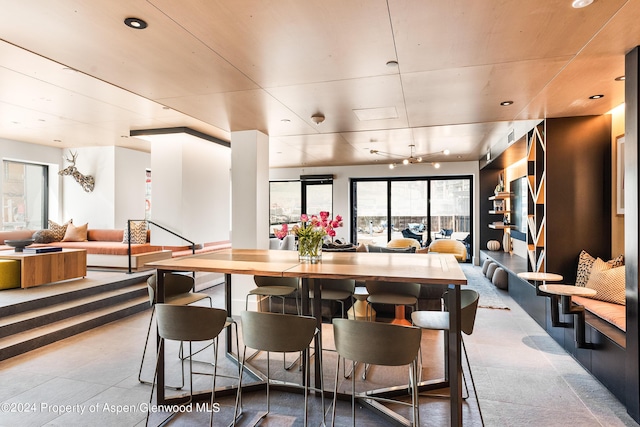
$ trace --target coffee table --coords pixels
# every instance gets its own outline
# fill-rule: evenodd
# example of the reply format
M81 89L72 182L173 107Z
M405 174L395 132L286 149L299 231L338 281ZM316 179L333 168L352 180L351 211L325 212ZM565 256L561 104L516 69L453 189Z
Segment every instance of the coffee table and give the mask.
M82 249L63 249L62 251L36 254L20 252L16 252L12 250L4 251L0 251L0 259L10 259L20 261L21 279L21 288L27 288L70 279L86 277L86 250Z

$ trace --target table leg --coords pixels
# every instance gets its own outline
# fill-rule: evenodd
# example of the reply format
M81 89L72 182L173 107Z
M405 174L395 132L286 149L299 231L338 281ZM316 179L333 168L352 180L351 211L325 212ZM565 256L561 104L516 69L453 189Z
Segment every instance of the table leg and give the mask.
M462 384L461 347L461 292L459 286L449 285L448 288L450 319L448 338L448 369L450 389L450 426L462 426Z
M158 357L157 364L157 377L156 400L158 404L163 404L165 401L165 365L164 342L160 338L157 328L157 322L156 324L156 333ZM156 275L156 303L163 303L164 301L165 290L164 283L164 278L165 270L157 270Z
M395 317L393 321L390 323L400 325L411 326L411 322L407 321L405 317L405 306L403 305L399 305L395 306Z
M231 274L227 273L225 275L225 307L227 312L227 316L232 317L232 309L231 286ZM226 353L232 353L232 335L231 324L227 328L225 335L226 347ZM240 349L237 349L238 353L238 358L240 353Z

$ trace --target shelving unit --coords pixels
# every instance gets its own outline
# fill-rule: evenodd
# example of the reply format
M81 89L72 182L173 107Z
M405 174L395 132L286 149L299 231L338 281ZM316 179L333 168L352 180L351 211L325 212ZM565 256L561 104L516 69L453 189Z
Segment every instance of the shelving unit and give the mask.
M509 219L508 214L509 216L511 212L507 203L511 197L511 192L499 192L501 193L496 193L488 198L493 204L493 208L487 212L492 215L500 215L504 216L507 215L507 219ZM497 230L502 230L511 228L511 224L504 224L504 221L498 223L494 222L489 224L489 228Z

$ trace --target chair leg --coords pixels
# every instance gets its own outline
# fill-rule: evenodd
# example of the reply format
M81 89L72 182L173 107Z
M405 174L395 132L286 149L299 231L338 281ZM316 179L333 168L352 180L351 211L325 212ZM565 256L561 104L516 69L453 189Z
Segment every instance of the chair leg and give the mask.
M151 384L153 383L142 379L142 371L150 336L150 332L153 321L153 317L155 313L155 303L152 307L152 310L150 318L142 356L139 370L138 379L140 383L145 384ZM173 386L167 385L166 387L171 389L180 390L184 387L184 372L182 378L182 384L179 386ZM181 347L182 349L182 342Z
M238 408L240 404L240 395L239 391L241 390L242 384L242 374L244 371L244 366L246 359L246 346L244 346L242 357L239 361L239 369L240 375L238 383L238 392L236 395L236 401L234 411L234 416L232 425L235 426L239 417ZM240 359L239 349L238 347L238 356Z
M331 426L333 427L335 426L336 414L337 395L338 387L338 380L339 370L340 360L340 356L338 356L336 364L336 370L334 386L334 390L332 404L333 405L332 410L332 421ZM343 365L346 364L346 360L344 360Z

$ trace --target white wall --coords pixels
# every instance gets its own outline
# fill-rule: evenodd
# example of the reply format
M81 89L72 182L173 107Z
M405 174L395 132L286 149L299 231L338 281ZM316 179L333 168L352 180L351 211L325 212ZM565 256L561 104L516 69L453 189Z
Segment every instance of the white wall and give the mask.
M269 177L270 181L299 179L300 175L316 175L333 174L334 178L333 185L333 201L334 211L332 215L339 214L346 218L349 214L351 204L349 190L349 179L353 178L390 177L401 177L405 176L416 177L450 176L461 175L472 175L473 185L472 203L473 209L473 242L479 241L479 163L475 162L448 162L442 164L438 170L427 164L421 165L399 166L392 170L386 165L355 166L343 167L285 168L271 168ZM338 232L340 236L350 237L350 221L344 220L345 229ZM479 259L479 247L474 247L474 259Z
M152 221L196 243L229 240L230 209L230 174L231 150L227 147L197 138L177 139L168 136L152 143L151 153L152 199ZM184 241L160 231L152 233L152 243L166 245L185 245Z
M119 147L115 147L114 184L114 197L115 201L114 212L114 228L125 228L127 219L144 219L145 215L145 191L146 169L150 168L151 162L149 153Z
M77 156L75 165L79 172L85 175L92 175L95 180L94 192L85 192L80 184L71 176L62 176L62 204L63 212L61 221L65 222L71 218L76 226L88 223L88 227L94 229L114 228L115 196L115 169L114 147L87 147L71 149ZM70 157L69 149L65 149L63 153L65 157ZM70 165L65 161L62 167Z

